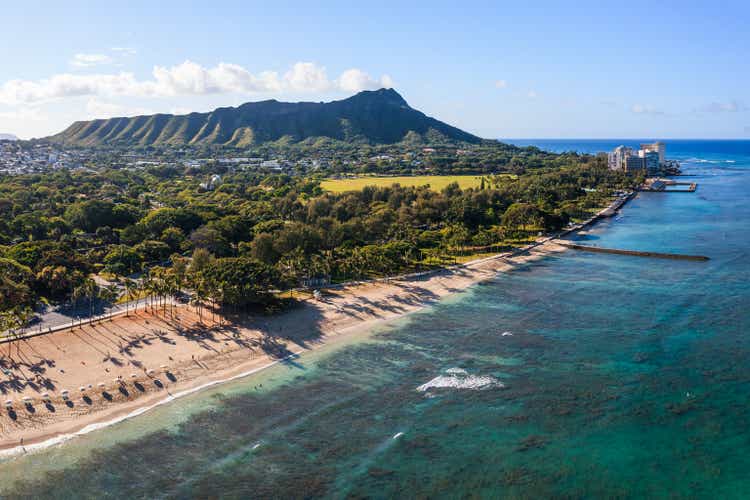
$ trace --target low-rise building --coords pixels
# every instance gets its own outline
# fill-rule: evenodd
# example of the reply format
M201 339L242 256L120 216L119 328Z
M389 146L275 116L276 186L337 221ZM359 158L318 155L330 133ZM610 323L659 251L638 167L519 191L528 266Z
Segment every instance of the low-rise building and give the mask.
M641 173L645 172L646 168L645 159L639 156L633 155L625 157L624 168L625 173Z
M653 143L645 143L640 145L640 150L646 152L652 152L657 153L658 157L658 161L659 165L665 164L666 160L665 159L666 148L665 143L658 141Z
M641 149L638 153L639 153L639 157L643 158L645 166L649 173L657 173L660 169L660 165L664 164L660 161L660 157L658 151L649 151Z

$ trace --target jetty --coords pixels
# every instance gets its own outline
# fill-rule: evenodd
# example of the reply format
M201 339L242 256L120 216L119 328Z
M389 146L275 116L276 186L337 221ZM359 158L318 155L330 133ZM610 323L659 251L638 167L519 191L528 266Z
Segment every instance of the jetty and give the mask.
M680 254L646 251L642 251L621 249L582 245L571 241L563 240L556 240L555 243L572 249L583 251L634 256L677 260L698 261L706 261L710 260L708 256L696 255Z

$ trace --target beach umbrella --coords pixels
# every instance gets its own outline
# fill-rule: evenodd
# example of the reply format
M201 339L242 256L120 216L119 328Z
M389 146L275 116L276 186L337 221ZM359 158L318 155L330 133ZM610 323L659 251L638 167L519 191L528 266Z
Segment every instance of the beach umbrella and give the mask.
M150 368L147 372L147 375L152 376L156 374L155 370L151 369Z
M24 396L22 399L25 403L29 403L33 402L33 398L32 398L28 396Z
M132 374L131 372L130 377L134 379L137 378L137 374L133 373Z
M86 387L84 386L80 386L79 388L80 392L84 392L86 391Z
M13 400L6 400L5 403L6 408L11 408L13 404Z
M100 382L99 384L98 382L98 387L102 389L103 389L107 386L105 384Z
M161 369L166 371L167 369L168 371L168 366L166 365L161 365L160 367Z
M41 396L43 400L49 400L50 398L49 394L46 391L44 394L43 392Z

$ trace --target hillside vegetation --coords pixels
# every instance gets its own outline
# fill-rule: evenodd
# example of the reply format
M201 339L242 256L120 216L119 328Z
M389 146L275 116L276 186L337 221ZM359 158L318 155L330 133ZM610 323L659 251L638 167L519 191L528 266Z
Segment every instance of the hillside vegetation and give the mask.
M428 116L412 108L394 89L382 89L377 91L363 91L347 99L325 103L306 102L290 103L271 100L243 104L238 107L219 108L211 112L182 115L159 114L147 116L125 117L76 122L62 132L47 139L64 145L85 147L106 146L143 147L147 146L216 145L242 147L277 141L283 144L318 138L328 138L340 141L376 144L388 144L404 141L423 141L432 143L446 141L478 143L480 138Z

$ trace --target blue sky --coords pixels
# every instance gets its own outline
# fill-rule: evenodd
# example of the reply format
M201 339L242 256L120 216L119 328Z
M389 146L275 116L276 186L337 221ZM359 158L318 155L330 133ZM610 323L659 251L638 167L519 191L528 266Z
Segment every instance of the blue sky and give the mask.
M743 1L707 2L536 2L381 2L364 5L358 2L189 2L101 2L43 2L30 0L3 4L0 17L0 131L26 138L59 132L74 120L148 113L201 111L256 100L330 100L345 97L361 89L394 86L414 108L485 137L571 137L750 138L749 36L746 24L750 9Z

